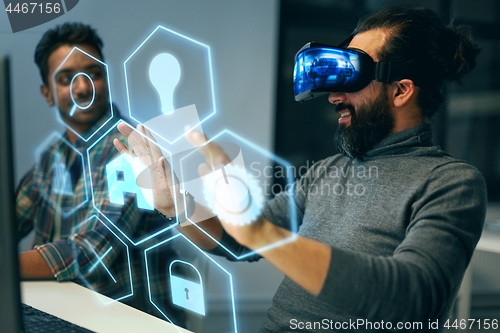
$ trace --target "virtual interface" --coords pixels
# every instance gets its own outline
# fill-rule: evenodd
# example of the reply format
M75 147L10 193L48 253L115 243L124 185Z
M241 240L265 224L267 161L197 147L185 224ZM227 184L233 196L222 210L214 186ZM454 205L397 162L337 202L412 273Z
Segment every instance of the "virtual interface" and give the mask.
M39 206L48 208L49 214L42 217L47 220L55 219L52 241L57 243L58 253L75 261L65 272L74 281L115 300L133 301L142 298L147 305L141 309L178 325L215 315L207 299L207 284L215 285L220 295L224 295L228 316L224 326L232 332L238 332L232 274L181 233L183 227L192 227L217 243L223 253L235 260L256 256L259 251L279 246L293 240L293 236L261 249L240 251L218 242L199 223L215 217L224 223L242 227L256 222L263 212L265 200L292 186L295 177L283 170L291 170L290 164L238 134L225 129L209 138L205 136L202 124L216 113L216 108L210 46L159 25L129 56L123 64L127 91L128 115L134 121L131 125L120 116L119 108L113 105L107 65L90 49L72 48L51 77L57 119L70 131L78 135L76 142L70 142L65 134L54 133L36 150L35 181L45 201ZM174 208L169 217L160 215L155 209L165 196L171 196ZM290 230L296 233L298 228L292 191L290 194ZM342 66L346 80L355 75L353 62L336 60ZM268 170L270 164L280 168L283 187L276 188L270 180L280 176ZM83 133L75 126L83 122L91 123L90 128ZM340 80L341 76L337 70L324 80ZM117 150L117 142L126 147L125 151ZM319 74L315 82L322 80Z
M300 52L296 58L293 75L294 92L296 96L307 91L315 89L329 89L345 85L355 81L359 75L360 69L360 59L357 53L344 50L320 47L311 47Z

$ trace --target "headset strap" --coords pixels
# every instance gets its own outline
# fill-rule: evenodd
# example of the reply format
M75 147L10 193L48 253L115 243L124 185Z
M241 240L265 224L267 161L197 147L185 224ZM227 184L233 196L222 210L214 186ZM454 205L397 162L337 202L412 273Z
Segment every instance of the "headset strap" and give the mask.
M414 84L418 86L425 87L437 90L440 90L444 80L439 80L435 83L430 82L429 78L426 78L420 73L410 70L405 66L400 65L389 62L377 62L375 69L374 78L376 81L388 83L406 78L414 81Z

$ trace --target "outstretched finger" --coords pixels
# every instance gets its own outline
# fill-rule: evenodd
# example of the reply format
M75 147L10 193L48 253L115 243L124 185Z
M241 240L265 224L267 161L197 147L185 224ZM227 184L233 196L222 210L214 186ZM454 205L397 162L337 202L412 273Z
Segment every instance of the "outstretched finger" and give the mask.
M161 150L158 146L156 140L151 133L145 126L139 124L138 129L144 135L152 141L145 140L149 152L155 161L158 161L163 155Z
M143 165L148 166L156 163L156 162L152 155L150 148L148 147L147 140L139 131L134 129L131 132L128 137L129 146L134 152L137 156Z
M123 155L128 155L132 157L136 157L135 156L122 142L115 138L113 141L113 143L116 149Z
M121 133L127 138L128 138L130 134L134 131L134 129L124 122L120 122L117 127L117 128L120 132Z
M207 143L210 140L200 132L195 130L189 130L186 134L186 138L194 147L199 147L198 152L204 157L206 161L210 166L214 167L218 165L224 165L230 163L231 161L220 145L213 142Z

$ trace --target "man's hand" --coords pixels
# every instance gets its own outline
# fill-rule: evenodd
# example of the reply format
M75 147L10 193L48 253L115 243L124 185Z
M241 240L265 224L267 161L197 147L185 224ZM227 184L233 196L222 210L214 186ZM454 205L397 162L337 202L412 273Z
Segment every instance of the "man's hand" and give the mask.
M118 124L118 130L126 137L133 152L123 145L119 140L115 139L113 143L120 153L128 156L133 159L138 158L143 165L150 168L151 176L151 181L153 185L154 203L155 208L167 216L176 216L174 197L177 200L179 213L184 211L183 206L183 201L180 197L179 192L179 183L177 177L172 174L171 166L163 155L160 149L155 144L156 141L149 131L142 125L137 125L137 131L131 128L124 123ZM176 195L174 196L174 190Z
M198 147L198 152L205 158L205 163L200 165L198 169L199 174L202 179L206 180L206 177L216 168L223 168L223 166L229 164L231 160L220 145L213 142L203 145L210 140L200 132L192 130L186 134L186 138L193 146ZM262 247L262 242L265 238L261 237L264 225L270 222L260 217L255 221L251 221L251 223L239 224L230 223L219 216L219 220L224 230L236 240L241 245L254 249Z
M122 154L126 154L128 158L138 159L144 166L148 166L151 171L152 181L154 185L154 207L167 216L176 216L173 191L175 191L179 214L184 211L182 196L179 192L179 181L176 175L172 173L171 166L162 154L160 149L154 144L155 140L149 131L142 125L137 125L137 131L131 128L125 123L118 124L118 129L128 140L130 150L117 139L113 142L115 146ZM232 162L220 145L212 142L207 144L209 140L199 131L191 130L186 133L186 138L193 146L198 148L198 152L204 157L205 162L198 167L198 174L203 178L212 172L216 168ZM261 232L266 221L260 218L258 220L246 225L234 225L219 219L217 224L222 227L239 243L252 248L259 247L266 238L262 237ZM213 228L214 218L208 223L199 223L198 226L213 235L221 235L220 231L214 232ZM197 204L198 213L208 209ZM199 222L197 218L193 216L192 220Z
M260 253L290 278L308 291L315 295L319 294L326 278L331 256L331 251L329 246L301 236L293 237L293 233L275 225L263 217L259 217L256 221L244 225L228 223L221 219L219 225L240 244L252 250L264 249L271 244L277 244L286 240L290 241ZM213 143L200 148L200 152L204 157L207 163L199 167L200 176L204 176L211 172L209 165L224 165L231 162L220 146ZM202 145L203 134L192 131L187 134L187 140L195 146Z
M198 229L201 228L217 241L221 241L222 228L239 243L253 250L266 249L260 254L266 258L289 277L305 289L316 295L321 291L327 274L331 256L331 251L329 246L301 236L293 237L291 232L275 225L262 217L251 223L242 225L223 222L216 217L203 221L195 216L207 208L197 204L192 220L200 222L195 225L179 228L181 232L203 249L213 249L217 244ZM171 167L161 153L160 149L122 122L118 127L119 131L127 137L133 153L117 140L113 141L116 147L122 154L127 154L133 158L137 155L142 162L151 168L154 183L155 207L167 216L175 216L175 207L171 191L178 191L178 180L176 176L172 176ZM232 162L220 146L214 143L204 144L209 141L199 132L192 130L187 132L186 139L197 148L207 162L199 166L198 171L201 177L208 175L216 167ZM136 129L154 142L154 137L140 124ZM290 241L267 250L266 246L286 240ZM178 206L184 201L179 199L180 195L177 195Z

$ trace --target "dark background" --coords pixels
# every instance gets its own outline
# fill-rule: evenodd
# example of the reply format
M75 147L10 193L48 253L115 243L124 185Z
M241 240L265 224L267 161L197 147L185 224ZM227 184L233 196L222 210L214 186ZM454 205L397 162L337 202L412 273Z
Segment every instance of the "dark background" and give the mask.
M315 99L301 104L294 101L292 78L295 53L307 42L314 41L331 45L337 45L350 35L360 18L374 10L387 5L413 5L433 9L446 24L453 18L455 22L471 25L482 51L478 57L477 67L463 81L463 86L456 84L444 84L442 91L445 102L442 108L432 119L435 142L455 157L467 160L479 168L487 181L489 201L500 201L500 138L498 134L500 122L500 58L498 54L500 43L500 1L490 0L438 0L434 1L390 0L310 0L306 1L294 0L281 0L280 19L275 132L275 144L276 154L283 157L296 166L306 165L337 153L334 143L334 136L338 119L334 106L328 103L326 96Z

